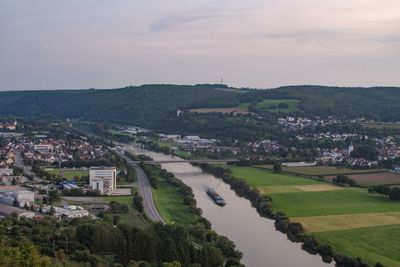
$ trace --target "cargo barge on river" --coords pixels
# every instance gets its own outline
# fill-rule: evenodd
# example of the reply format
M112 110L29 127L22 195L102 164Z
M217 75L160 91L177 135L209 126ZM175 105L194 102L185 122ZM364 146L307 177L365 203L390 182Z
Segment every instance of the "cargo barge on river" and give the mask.
M207 191L208 196L212 199L215 203L216 204L220 206L225 206L226 204L224 199L217 193L216 192L216 191L210 188L208 188Z

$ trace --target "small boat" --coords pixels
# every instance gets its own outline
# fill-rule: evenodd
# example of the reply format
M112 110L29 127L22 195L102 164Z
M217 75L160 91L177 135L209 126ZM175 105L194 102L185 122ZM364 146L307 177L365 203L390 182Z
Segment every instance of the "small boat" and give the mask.
M208 188L207 191L208 196L212 199L215 203L216 204L220 206L225 206L226 204L224 199L217 193L216 192L216 191L210 188Z

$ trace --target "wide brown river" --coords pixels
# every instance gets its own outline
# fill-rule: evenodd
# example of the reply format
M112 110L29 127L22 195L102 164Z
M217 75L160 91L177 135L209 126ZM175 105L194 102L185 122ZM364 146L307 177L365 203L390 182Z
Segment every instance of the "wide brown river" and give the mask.
M168 163L161 166L172 173L193 189L198 207L202 209L204 217L208 219L211 223L213 228L218 234L226 236L235 243L237 247L243 254L242 262L249 267L308 267L335 266L323 263L319 256L311 255L301 249L300 244L289 241L285 235L276 230L272 220L261 217L251 205L247 199L239 197L223 181L209 174L203 173L201 169L188 163ZM225 200L228 204L224 207L219 207L210 199L206 193L208 187L214 188ZM149 156L156 160L167 160L172 158L170 156L145 150L138 148L133 148L136 153L144 154Z

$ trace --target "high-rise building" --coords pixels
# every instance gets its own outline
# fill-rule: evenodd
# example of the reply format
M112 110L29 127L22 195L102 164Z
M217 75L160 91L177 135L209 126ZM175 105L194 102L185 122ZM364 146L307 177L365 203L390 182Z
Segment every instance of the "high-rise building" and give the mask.
M94 167L90 168L90 179L89 183L93 190L98 190L103 195L112 193L115 189L116 191L116 175L117 177L116 168L114 167Z

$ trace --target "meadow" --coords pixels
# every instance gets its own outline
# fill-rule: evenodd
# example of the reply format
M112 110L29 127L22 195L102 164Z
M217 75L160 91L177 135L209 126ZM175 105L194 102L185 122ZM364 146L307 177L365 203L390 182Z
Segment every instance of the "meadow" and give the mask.
M273 198L273 209L283 211L290 217L300 217L313 216L330 215L351 214L366 213L387 212L391 212L395 211L400 212L400 204L390 200L388 198L381 195L373 194L369 194L366 189L359 189L347 188L349 189L340 190L313 192L273 193L269 195Z
M383 170L379 169L360 169L340 168L333 166L317 166L295 167L287 167L283 166L282 170L286 172L288 172L305 175L314 176L318 176L346 174L356 174L371 173L384 172ZM268 165L257 165L256 167L264 168L273 170L271 169L274 167L270 164L266 164Z
M75 176L80 177L87 176L89 175L89 171L84 169L68 169L50 168L46 168L45 171L51 174L53 174L57 177L61 177L66 179L68 180L72 180Z
M178 188L170 185L162 178L160 176L157 189L152 189L154 201L157 209L160 214L167 223L191 224L195 223L198 218L192 213L191 208L183 203L183 197Z
M264 111L277 112L294 112L299 111L299 106L300 100L290 99L266 99L256 105L256 108ZM284 103L288 105L288 108L280 108L277 106L281 103Z
M354 257L359 257L371 264L378 262L388 267L396 267L400 266L400 255L399 251L400 245L400 224L390 225L370 227L347 230L323 232L313 234L317 239L334 247L339 252Z
M274 211L284 211L293 222L301 222L306 232L316 237L319 241L331 245L336 251L352 257L359 257L368 263L373 265L379 261L389 267L400 267L399 249L400 245L400 203L392 201L381 195L368 193L366 188L351 188L333 185L325 181L315 180L292 175L288 173L275 173L270 170L257 167L244 167L228 166L234 176L246 180L248 184L258 189L272 198L272 207Z
M301 185L320 184L324 184L324 182L309 178L311 179L297 177L289 174L277 173L273 172L273 171L260 168L252 167L239 167L226 165L232 172L233 176L246 180L249 185L256 187L276 186L289 185Z

